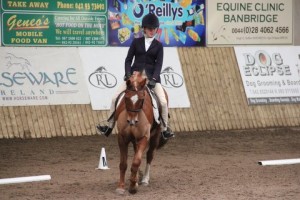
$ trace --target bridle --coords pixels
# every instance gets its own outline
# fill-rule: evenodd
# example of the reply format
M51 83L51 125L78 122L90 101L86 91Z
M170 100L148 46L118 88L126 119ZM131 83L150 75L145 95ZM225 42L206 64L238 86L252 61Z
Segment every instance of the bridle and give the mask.
M138 72L133 72L133 74L126 82L126 88L124 98L125 107L127 114L127 121L130 126L134 126L138 123L141 111L145 108L143 108L145 103L146 93L146 83L147 79L142 76L142 74Z
M141 111L143 108L145 96L145 91L146 87L144 85L144 87L138 90L133 89L129 88L128 87L125 91L125 100L126 110L129 112L137 113ZM135 105L139 106L136 108L135 108L134 104ZM132 105L134 106L131 107L128 105Z

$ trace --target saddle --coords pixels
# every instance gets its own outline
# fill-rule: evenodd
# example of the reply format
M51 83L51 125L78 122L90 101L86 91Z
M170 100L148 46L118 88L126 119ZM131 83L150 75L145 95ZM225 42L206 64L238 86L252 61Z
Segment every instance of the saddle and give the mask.
M153 91L154 90L152 90L147 87L147 91L151 98L152 107L153 107L154 118L157 124L160 124L161 119L163 122L161 115L161 105L157 96Z
M151 102L153 109L155 123L160 124L160 122L165 123L162 118L161 115L161 105L157 96L152 90L147 87L147 89L146 90L151 98ZM115 110L108 119L107 121L109 121L116 116L115 115L115 114L118 107L122 99L123 99L125 95L125 91L122 91L118 96L115 103Z

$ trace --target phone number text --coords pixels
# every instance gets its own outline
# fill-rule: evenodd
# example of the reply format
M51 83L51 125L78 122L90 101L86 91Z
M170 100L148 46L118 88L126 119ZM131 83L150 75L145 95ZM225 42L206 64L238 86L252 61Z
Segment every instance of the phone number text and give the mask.
M232 28L232 33L235 34L240 33L247 34L264 33L289 33L289 27L258 27L246 26L248 27L236 28Z

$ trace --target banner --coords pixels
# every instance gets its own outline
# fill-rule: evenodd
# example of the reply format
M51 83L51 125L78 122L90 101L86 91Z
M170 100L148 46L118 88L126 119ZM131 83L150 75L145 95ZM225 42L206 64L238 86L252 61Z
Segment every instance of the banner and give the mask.
M299 46L300 44L300 36L299 38L300 32L300 26L298 24L300 21L300 1L296 1L296 0L294 2L294 35L293 33L294 37L294 44L295 46Z
M89 104L90 102L82 67L77 48L60 49L62 48L31 48L21 47L17 48L5 47L0 49L1 68L0 77L0 102L1 106L14 106L37 105L50 105L73 104Z
M72 14L56 14L48 13L50 14L27 13L18 14L12 13L3 13L3 43L6 46L105 46L107 42L106 17L104 16L85 15L79 14L76 15ZM27 22L32 21L32 24Z
M229 45L256 44L260 45L265 44L293 44L293 0L246 0L242 1L238 0L230 0L226 1L220 0L207 0L207 45Z
M80 0L72 0L58 1L44 0L42 1L38 0L30 1L32 0L16 1L2 0L1 21L2 44L5 46L105 46L108 44L107 37L107 5L106 0L90 0L86 1Z
M26 11L39 12L43 11L52 12L66 12L89 13L93 12L94 13L105 13L107 10L107 5L106 0L65 0L61 1L45 0L25 0L19 1L5 0L1 0L2 8L3 10L8 11Z
M154 1L124 0L113 0L108 1L109 43L110 46L129 46L134 38L143 36L143 31L141 26L142 18L147 14L151 12L155 14L159 18L160 24L156 37L165 46L205 46L205 0L199 0L191 1L187 0L177 1Z
M107 47L105 48L80 48L79 50L83 65L84 66L86 79L88 83L88 89L90 94L91 102L93 110L105 110L110 109L111 101L112 98L121 83L122 83L125 72L124 65L127 54L128 48ZM166 90L169 96L169 108L181 108L190 107L190 104L185 85L180 63L178 54L176 48L164 48L164 62L161 74L161 84Z
M235 47L235 52L248 102L249 105L264 104L273 104L296 103L300 103L300 46L287 46L285 47Z

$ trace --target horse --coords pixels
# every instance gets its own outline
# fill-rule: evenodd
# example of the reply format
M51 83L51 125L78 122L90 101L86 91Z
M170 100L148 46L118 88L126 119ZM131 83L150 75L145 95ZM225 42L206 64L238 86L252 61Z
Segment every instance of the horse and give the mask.
M141 183L143 185L148 185L150 178L150 166L153 159L155 150L160 148L165 145L167 141L162 138L160 125L154 120L153 103L150 95L150 91L146 84L148 79L140 72L134 72L132 76L126 82L126 88L124 96L121 100L116 110L115 118L117 123L118 139L118 144L120 152L120 162L119 166L120 174L119 182L116 191L119 194L125 194L125 174L127 169L128 147L131 142L133 144L134 154L131 166L130 184L128 189L129 193L134 194L137 192L139 181L139 177L138 176L143 154L146 150L148 148L146 159L147 163Z

